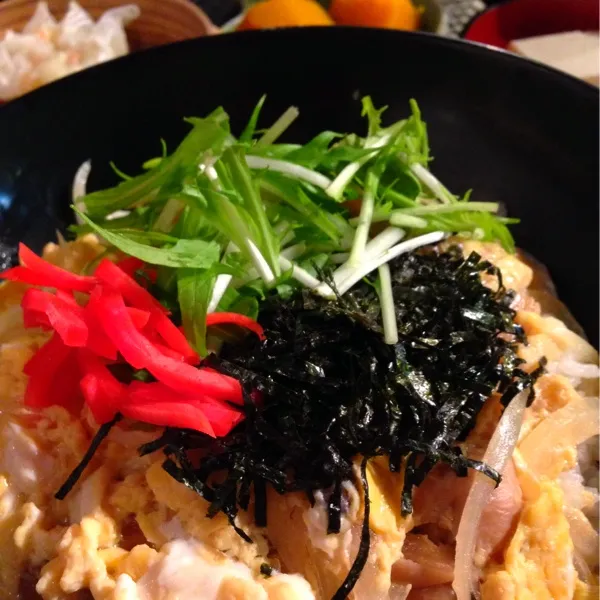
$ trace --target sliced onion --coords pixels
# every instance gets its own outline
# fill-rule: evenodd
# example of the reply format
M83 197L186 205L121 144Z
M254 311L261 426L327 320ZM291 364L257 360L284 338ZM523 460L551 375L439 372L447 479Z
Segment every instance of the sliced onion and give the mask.
M474 482L470 489L460 521L456 538L456 544L455 565L453 587L458 600L471 600L473 594L478 597L477 591L473 589L473 570L474 556L482 511L488 503L495 486L494 482L488 477L480 473L476 472L474 476ZM483 462L499 472L503 472L514 451L519 436L529 391L524 391L517 395L505 410L491 439L483 458Z
M571 535L577 555L591 568L597 568L599 560L598 554L599 536L589 520L582 511L571 507L565 507L564 512L566 518L569 523L570 531Z
M561 360L557 361L553 366L556 372L570 378L583 379L596 379L600 377L600 368L597 364L581 363L574 360L569 355L565 355Z
M588 584L594 581L594 577L592 572L589 566L581 555L575 549L573 556L573 566L574 566L578 576L581 581Z
M554 412L545 419L526 436L519 446L520 453L528 466L537 476L552 475L557 467L556 458L565 448L577 446L598 433L599 425L599 418L598 399L579 396L566 405Z

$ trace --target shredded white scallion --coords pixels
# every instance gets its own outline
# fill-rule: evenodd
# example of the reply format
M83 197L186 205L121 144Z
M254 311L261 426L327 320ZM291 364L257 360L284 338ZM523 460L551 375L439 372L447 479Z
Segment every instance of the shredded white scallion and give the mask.
M307 248L305 242L301 242L291 246L290 246L281 251L281 255L288 260L294 260L306 252Z
M312 184L320 188L325 189L330 185L331 181L328 177L318 172L296 164L276 159L267 158L250 155L246 155L246 162L249 168L254 169L269 169Z
M410 169L415 176L443 203L449 203L453 201L452 196L439 180L427 169L418 163L410 164Z
M388 227L383 231L367 243L364 250L363 259L362 263L375 259L404 238L405 232L401 229L394 227ZM346 261L341 261L343 264L334 272L334 279L337 281L342 281L354 271L359 265L353 265L349 259Z
M361 205L358 224L356 229L348 263L353 266L358 266L362 260L365 247L367 243L375 205L375 194L378 182L378 178L370 169L367 175L367 180Z
M352 179L360 169L375 153L371 154L367 154L357 161L348 164L342 170L325 190L329 196L337 200L341 199L345 189Z
M386 344L394 345L398 343L398 331L392 287L391 274L390 269L388 264L384 264L378 268L380 288L380 300L384 338Z
M277 120L263 135L256 143L256 146L267 146L273 144L296 119L299 115L299 111L297 107L291 105Z
M279 259L279 263L282 269L286 271L291 270L291 276L308 288L315 290L318 288L320 290L320 294L327 298L332 299L336 296L330 286L320 281L298 265L293 263L280 254Z
M403 124L398 124L400 125L396 130L388 132L384 134L367 138L364 145L365 149L373 149L374 153L368 153L356 161L348 164L334 179L326 190L328 195L337 200L341 199L344 191L352 179L360 169L363 166L376 154L376 150L386 145L391 139L403 126Z
M423 246L435 243L443 239L447 235L442 232L433 232L399 243L378 256L374 258L369 258L358 267L349 271L345 264L334 273L334 282L340 295L345 293L363 278L382 265L402 254L416 249ZM317 292L322 293L322 289L320 287ZM342 274L343 279L339 276Z
M388 227L368 242L365 248L365 256L369 258L374 258L378 255L384 252L402 240L406 235L404 230L396 227Z
M246 240L247 248L252 258L253 263L260 276L268 286L275 281L275 277L268 263L256 245L249 239Z
M154 225L155 230L167 233L171 230L176 220L184 207L184 203L178 199L170 198L165 204Z
M80 165L75 174L72 186L72 201L79 211L85 212L85 205L77 200L87 194L87 182L92 168L91 160L87 160ZM83 220L76 212L75 216L77 223L80 225L84 224Z
M349 253L347 252L342 252L340 253L332 254L330 257L331 262L335 264L341 264L345 263L348 259L349 257Z
M210 180L214 182L219 180L218 175L216 169L211 165L206 166L206 167L204 172L209 179Z
M221 274L217 276L212 292L211 298L208 305L207 312L209 314L215 312L229 285L232 279L232 276L228 274Z

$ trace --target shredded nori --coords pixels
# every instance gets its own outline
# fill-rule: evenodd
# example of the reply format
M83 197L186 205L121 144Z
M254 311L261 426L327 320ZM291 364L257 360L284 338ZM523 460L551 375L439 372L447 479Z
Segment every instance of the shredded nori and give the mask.
M332 600L344 600L352 590L356 584L367 561L370 547L370 528L369 524L370 516L370 504L368 479L366 473L368 458L364 457L361 463L361 482L363 487L364 509L363 521L359 546L356 557L345 579L333 596Z
M369 501L364 471L369 457L388 456L390 472L399 472L404 466L404 486L399 502L404 516L412 511L412 492L438 462L446 463L461 477L474 468L500 483L500 474L487 465L464 455L457 443L465 439L486 399L498 392L505 407L522 389L531 388L544 366L529 374L520 368L524 361L517 356L517 344L527 342L523 329L514 322L513 293L504 287L500 271L475 253L464 259L457 246L443 252L434 250L403 255L391 263L393 292L400 339L397 345L385 345L380 328L379 304L373 282L364 282L342 298L328 302L306 292L285 300L275 295L262 304L258 319L267 337L262 343L254 335L235 345L226 345L219 356L210 358L212 367L243 382L245 420L227 436L214 440L192 431L167 429L160 439L139 449L143 455L162 447L167 457L164 467L172 476L210 501L209 517L222 510L234 526L238 509L248 509L253 490L255 522L261 527L267 524L266 485L282 494L301 490L313 504L315 490L328 491L328 533L340 531L342 482L354 480L353 465L357 457L363 457L363 486L367 516ZM358 555L335 600L345 597L354 586L366 561L369 548L369 529L366 517ZM482 272L497 278L497 289L487 288L481 281ZM187 451L201 449L202 458L193 466ZM235 526L245 540L249 537Z
M105 439L114 425L123 418L118 412L112 420L100 426L92 440L88 449L81 460L55 495L55 499L63 500L77 483L86 468L104 439Z

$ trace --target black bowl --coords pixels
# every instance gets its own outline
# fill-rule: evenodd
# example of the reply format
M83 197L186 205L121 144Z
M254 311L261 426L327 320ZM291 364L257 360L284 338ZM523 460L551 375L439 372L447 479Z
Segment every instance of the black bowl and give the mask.
M116 183L108 163L112 160L124 171L137 172L142 161L159 153L161 136L172 149L187 129L181 117L201 115L222 104L231 115L234 129L241 127L258 98L266 92L265 122L293 103L301 109L301 116L287 136L304 140L320 129L363 131L364 124L360 116L359 96L371 94L377 104L389 104L388 119L396 119L408 113L408 99L417 98L430 128L435 173L457 194L473 188L475 199L504 202L510 214L523 220L514 230L518 244L549 266L560 294L595 344L598 337L598 90L579 81L505 53L470 44L427 35L352 28L317 28L226 35L186 42L133 55L68 78L0 108L0 241L12 248L21 239L37 250L70 222L70 187L77 165L90 157L93 162L91 189Z

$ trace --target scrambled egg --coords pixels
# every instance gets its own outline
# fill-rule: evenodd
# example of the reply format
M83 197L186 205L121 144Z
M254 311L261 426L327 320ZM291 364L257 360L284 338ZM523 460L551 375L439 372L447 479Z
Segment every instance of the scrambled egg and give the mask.
M48 338L44 332L24 329L19 304L26 287L12 283L0 285L0 471L0 596L2 600L17 599L21 572L38 572L36 590L43 600L63 600L82 590L89 590L95 600L182 600L195 597L195 590L203 589L203 597L224 600L239 598L309 600L315 598L308 583L299 576L278 574L268 579L258 575L261 564L268 562L269 547L263 533L253 526L248 515L240 514L237 525L251 535L255 544L246 544L231 528L224 514L208 520L206 501L165 474L158 456L139 457L137 447L155 438L158 432L127 423L114 428L65 502L54 500L53 495L83 456L96 427L87 411L75 416L58 406L33 414L21 405L26 382L22 367ZM86 236L74 243L46 246L44 258L72 271L80 271L103 250L94 236Z
M96 428L88 413L75 416L56 406L35 414L20 405L26 383L22 366L47 339L46 333L23 329L19 305L25 286L7 284L0 286L0 572L0 598L17 599L21 575L25 570L37 576L36 590L43 600L66 600L81 590L88 590L95 600L194 600L202 588L202 598L218 600L310 600L336 590L356 554L364 510L361 491L349 484L344 487L345 510L340 534L326 536L326 502L318 493L314 507L301 495L270 496L268 531L257 529L248 514L240 513L236 524L251 536L255 544L244 543L221 513L211 519L206 518L207 501L170 477L161 467L161 456L138 457L137 447L157 436L156 432L124 422L115 427L90 464L82 480L63 503L52 496L80 460ZM513 459L524 500L515 525L500 553L494 554L482 572L481 594L483 600L584 600L598 596L593 580L585 583L578 578L571 526L587 527L581 506L569 507L560 478L562 471L576 467L576 448L564 447L562 467L549 475L534 472L517 450ZM521 443L546 417L581 399L580 392L589 380L559 373L565 356L579 364L598 364L596 351L552 317L542 315L539 303L526 296L533 277L529 266L493 245L469 243L465 251L475 249L502 268L506 284L518 290L519 320L532 342L520 351L529 369L544 354L556 368L538 380L536 402L528 409L521 436ZM369 465L372 542L368 563L354 592L353 598L388 598L390 593L411 599L410 586L394 581L394 564L402 558L404 541L415 525L412 518L403 519L397 510L403 482L402 474L390 474L385 463L375 459ZM44 257L57 264L78 272L103 250L92 235L70 244L47 246ZM289 572L302 572L304 576L278 574L266 579L259 572L265 562L278 569L281 561ZM427 597L425 587L413 597ZM413 541L426 537L414 533Z
M489 600L543 600L564 599L573 598L576 581L576 574L573 565L573 544L570 536L569 525L563 512L563 492L558 484L548 481L542 481L536 487L534 494L526 498L516 531L504 554L504 565L491 567L481 587L482 598Z

